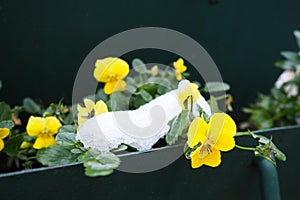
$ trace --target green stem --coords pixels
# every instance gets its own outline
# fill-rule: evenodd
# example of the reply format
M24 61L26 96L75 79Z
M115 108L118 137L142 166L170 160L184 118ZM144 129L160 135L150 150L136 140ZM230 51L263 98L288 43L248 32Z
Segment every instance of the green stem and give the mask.
M242 132L237 132L235 135L235 137L244 136L251 136L251 133L249 131L246 131Z
M272 118L271 117L272 121L274 121L280 119L281 117L287 114L287 112L282 112L276 115Z
M164 78L166 75L169 69L168 65L167 68L166 66L162 74L161 73L161 77Z
M220 100L225 99L229 96L226 94L224 95L222 95L214 98L217 100Z
M37 159L37 157L35 156L31 157L30 156L27 160L27 161Z
M236 144L235 147L242 150L254 151L257 149L250 147L246 147L240 146Z
M142 85L144 84L144 81L141 73L139 73L139 79Z

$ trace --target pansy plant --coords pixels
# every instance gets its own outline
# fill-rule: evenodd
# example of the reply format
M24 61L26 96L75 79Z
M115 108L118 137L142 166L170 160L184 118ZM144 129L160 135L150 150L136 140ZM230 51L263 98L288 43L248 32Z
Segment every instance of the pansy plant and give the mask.
M210 98L207 102L201 94L203 92L217 92L230 89L228 84L216 82L207 83L205 87L201 88L196 84L183 79L182 75L187 69L183 59L179 58L168 67L162 69L156 65L152 66L148 69L140 59L134 59L131 66L138 74L134 77L129 77L129 63L119 58L110 57L100 59L95 62L94 77L97 81L104 84L104 88L98 91L95 96L96 101L91 100L92 98L84 98L82 104L70 106L64 106L61 101L57 104L52 104L47 108L37 104L32 99L26 98L22 105L12 109L6 104L0 101L0 108L2 112L0 120L0 152L6 163L12 163L11 160L15 160L17 168L30 168L37 161L45 166L51 166L82 161L87 176L102 176L111 174L120 164L120 159L113 152L123 151L129 148L134 151L134 147L123 143L106 151L87 146L79 139L80 131L95 118L107 117L109 110L136 110L152 103L167 94L176 100L171 103L177 112L165 122L164 135L159 135L158 139L163 137L169 146L182 141L178 138L187 140L184 150L186 157L191 160L191 168L198 168L204 165L211 167L221 166L221 152L227 152L235 148L254 151L256 156L262 156L275 163L274 155L278 160L284 160L285 156L273 143L270 139L249 132L237 133L236 124L232 118L218 108L218 100L228 100L227 105L231 108L232 97L226 94L218 97L208 94ZM259 139L257 147L244 147L237 144L235 138L239 136L249 136L255 139ZM129 105L121 106L129 94L131 95ZM97 134L92 133L88 139L92 141ZM164 101L162 105L167 108L170 101ZM114 104L118 105L118 109L111 109ZM23 112L30 118L22 118ZM114 92L115 98L111 98ZM69 117L74 114L75 118Z

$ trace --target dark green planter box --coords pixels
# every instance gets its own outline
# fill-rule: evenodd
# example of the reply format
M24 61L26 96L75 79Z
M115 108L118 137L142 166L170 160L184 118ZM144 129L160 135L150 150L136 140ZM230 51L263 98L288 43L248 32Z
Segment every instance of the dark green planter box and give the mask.
M261 193L258 169L251 152L241 151L236 149L231 152L222 154L222 165L216 169L205 167L195 170L191 169L190 164L183 156L171 165L155 172L137 174L127 173L117 171L110 176L93 178L85 177L83 173L83 168L80 163L69 165L54 167L43 168L0 175L1 199L250 199L261 199ZM278 163L279 180L282 199L297 199L300 195L298 187L300 183L298 172L299 165L298 156L300 149L297 138L299 138L300 126L296 127L287 127L262 131L259 132L268 136L272 135L274 140L279 147L286 153L288 157L286 163ZM122 157L123 164L133 159L146 156L150 159L155 159L157 151L146 153L132 153ZM182 145L163 148L158 151L181 151ZM270 179L270 184L275 180Z
M231 92L235 98L236 118L241 121L246 118L241 112L241 108L254 101L257 91L267 92L281 71L272 67L274 62L280 59L279 51L286 49L296 50L296 44L291 32L299 26L299 1L292 0L284 1L251 1L219 0L219 4L211 5L205 0L185 1L181 0L129 1L83 1L73 2L63 1L58 4L52 1L34 1L2 1L0 5L1 22L1 47L2 53L0 71L3 86L0 97L12 105L21 104L23 97L41 98L45 103L56 102L63 96L70 105L74 79L78 68L89 51L106 38L125 30L145 26L154 26L170 28L189 35L205 47L219 67L224 79L232 85ZM118 198L145 199L260 199L259 177L257 167L253 162L252 153L235 150L233 152L222 154L223 161L220 167L216 169L203 167L197 170L192 170L187 160L183 157L168 167L155 172L143 174L130 174L117 171L110 177L88 178L83 175L83 167L79 164L50 168L45 168L24 172L0 175L0 199L114 199ZM298 199L300 192L298 188L300 184L298 153L300 149L298 142L300 127L264 131L266 135L271 135L288 157L286 163L278 163L280 186L282 199ZM129 61L138 56L148 62L167 63L176 58L159 53L138 52L124 57ZM146 154L126 156L124 160ZM155 152L147 154L156 156Z

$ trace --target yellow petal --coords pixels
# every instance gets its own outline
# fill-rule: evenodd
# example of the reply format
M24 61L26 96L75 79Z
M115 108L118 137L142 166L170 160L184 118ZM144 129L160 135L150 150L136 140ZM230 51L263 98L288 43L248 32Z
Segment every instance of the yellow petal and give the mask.
M0 139L2 139L8 136L10 131L9 130L8 128L0 128Z
M117 59L117 61L114 61L113 66L111 70L111 73L116 76L114 77L119 80L119 79L123 79L124 78L128 75L129 71L129 65L124 61L120 59Z
M156 76L158 73L158 66L157 65L153 66L150 70L151 71L149 71L152 76Z
M94 77L97 81L102 82L106 82L110 81L111 77L110 75L111 75L110 71L111 65L114 59L110 57L108 58L102 59L98 59L95 64Z
M84 98L84 102L86 110L84 110L88 113L92 112L94 108L95 103L91 100L86 98L85 100Z
M224 113L215 113L211 118L209 123L208 136L206 137L210 138L209 140L213 142L215 145L213 147L222 151L228 151L234 148L235 147L235 143L234 136L236 133L236 125L232 118L228 115Z
M174 67L176 70L177 71L181 73L186 71L187 69L187 68L184 64L184 60L181 58L180 58L175 62L173 63Z
M192 83L188 83L185 87L184 90L179 92L178 100L180 104L182 107L183 109L184 107L184 102L190 97L192 97L193 101L194 104L200 97L200 93L198 89L198 86L196 84ZM189 100L188 103L191 104L191 100Z
M94 71L94 76L97 81L102 82L109 82L111 79L113 77L117 79L123 79L129 72L129 66L127 62L121 59L117 58L107 57L109 58L101 59L97 60L95 65L96 67Z
M121 91L125 90L126 86L126 82L123 80L118 80L120 81L107 82L104 87L104 92L107 94L112 94L112 93L117 91Z
M42 135L38 136L33 146L33 148L38 149L44 148L55 145L56 143L55 139L52 135L48 134L40 134Z
M87 119L87 117L89 114L89 112L87 112L86 108L82 107L78 104L77 105L77 109L78 111L77 118L79 126L84 123Z
M87 121L87 118L81 117L83 116L78 116L78 126L80 127L83 123Z
M100 100L101 101L98 101L94 107L95 112L95 116L97 116L103 113L109 112L108 111L108 110L107 106L104 101Z
M77 110L79 115L79 113L82 114L87 114L88 113L86 108L81 106L82 105L77 104Z
M175 74L176 72L176 79L178 80L182 80L182 74L180 72L176 71Z
M26 129L28 134L28 135L33 136L37 136L43 132L45 127L45 119L41 117L37 117L31 116L28 121Z
M54 135L55 134L59 131L58 130L62 125L59 120L55 117L46 117L46 129L47 133Z
M190 93L194 96L195 100L196 100L200 98L200 93L198 89L198 85L194 83L190 83L189 86Z
M202 118L198 117L194 119L191 124L188 131L188 139L187 143L190 148L192 148L200 142L203 143L206 133L207 133L208 125Z
M221 161L221 156L220 151L214 148L212 149L211 153L209 153L206 157L202 158L200 158L200 153L201 147L197 149L191 154L191 162L192 168L198 168L202 166L202 165L206 165L212 167L216 167L220 165Z
M1 152L4 147L4 142L1 138L0 141L0 150Z

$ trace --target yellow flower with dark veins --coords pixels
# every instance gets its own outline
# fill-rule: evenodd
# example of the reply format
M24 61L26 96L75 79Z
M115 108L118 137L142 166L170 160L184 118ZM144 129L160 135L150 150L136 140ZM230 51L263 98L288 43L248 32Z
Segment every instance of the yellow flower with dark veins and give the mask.
M198 117L194 119L189 128L188 133L188 139L187 143L190 148L193 148L197 145L202 144L192 152L190 156L191 160L191 164L192 168L197 168L203 165L206 165L212 167L216 167L220 165L221 161L221 155L220 151L229 151L235 147L235 143L234 136L236 133L236 125L232 118L228 115L224 113L216 113L211 116L209 123L206 123L204 119Z
M62 125L59 120L55 117L47 117L45 118L41 117L37 117L31 116L28 121L28 123L26 129L29 136L37 137L34 144L33 143L33 148L38 149L44 148L55 145L56 143L54 136L54 135L58 133L58 130Z
M181 58L180 58L175 62L173 62L173 67L174 65L176 78L178 80L182 80L182 73L186 71L187 69L187 68L184 64L184 60Z
M94 76L96 80L100 82L105 83L104 90L105 94L111 94L116 91L121 91L125 90L126 86L126 82L122 79L126 77L129 72L129 66L127 62L119 58L108 57L108 58L103 59L99 59L97 60L95 65Z
M8 128L0 128L0 150L1 152L4 147L4 143L3 139L7 137L8 136L10 131L9 130Z
M105 103L101 100L99 101L95 104L92 100L88 99L84 99L84 103L85 107L80 106L79 104L77 105L78 115L78 127L80 127L84 122L93 117L96 116L100 115L100 114L108 112L108 109Z
M198 89L198 85L197 85L194 83L190 83L189 81L183 80L183 81L179 83L181 84L180 87L178 97L178 101L182 108L184 109L185 107L185 102L189 103L187 104L192 104L196 103L196 102L200 97L200 93Z

